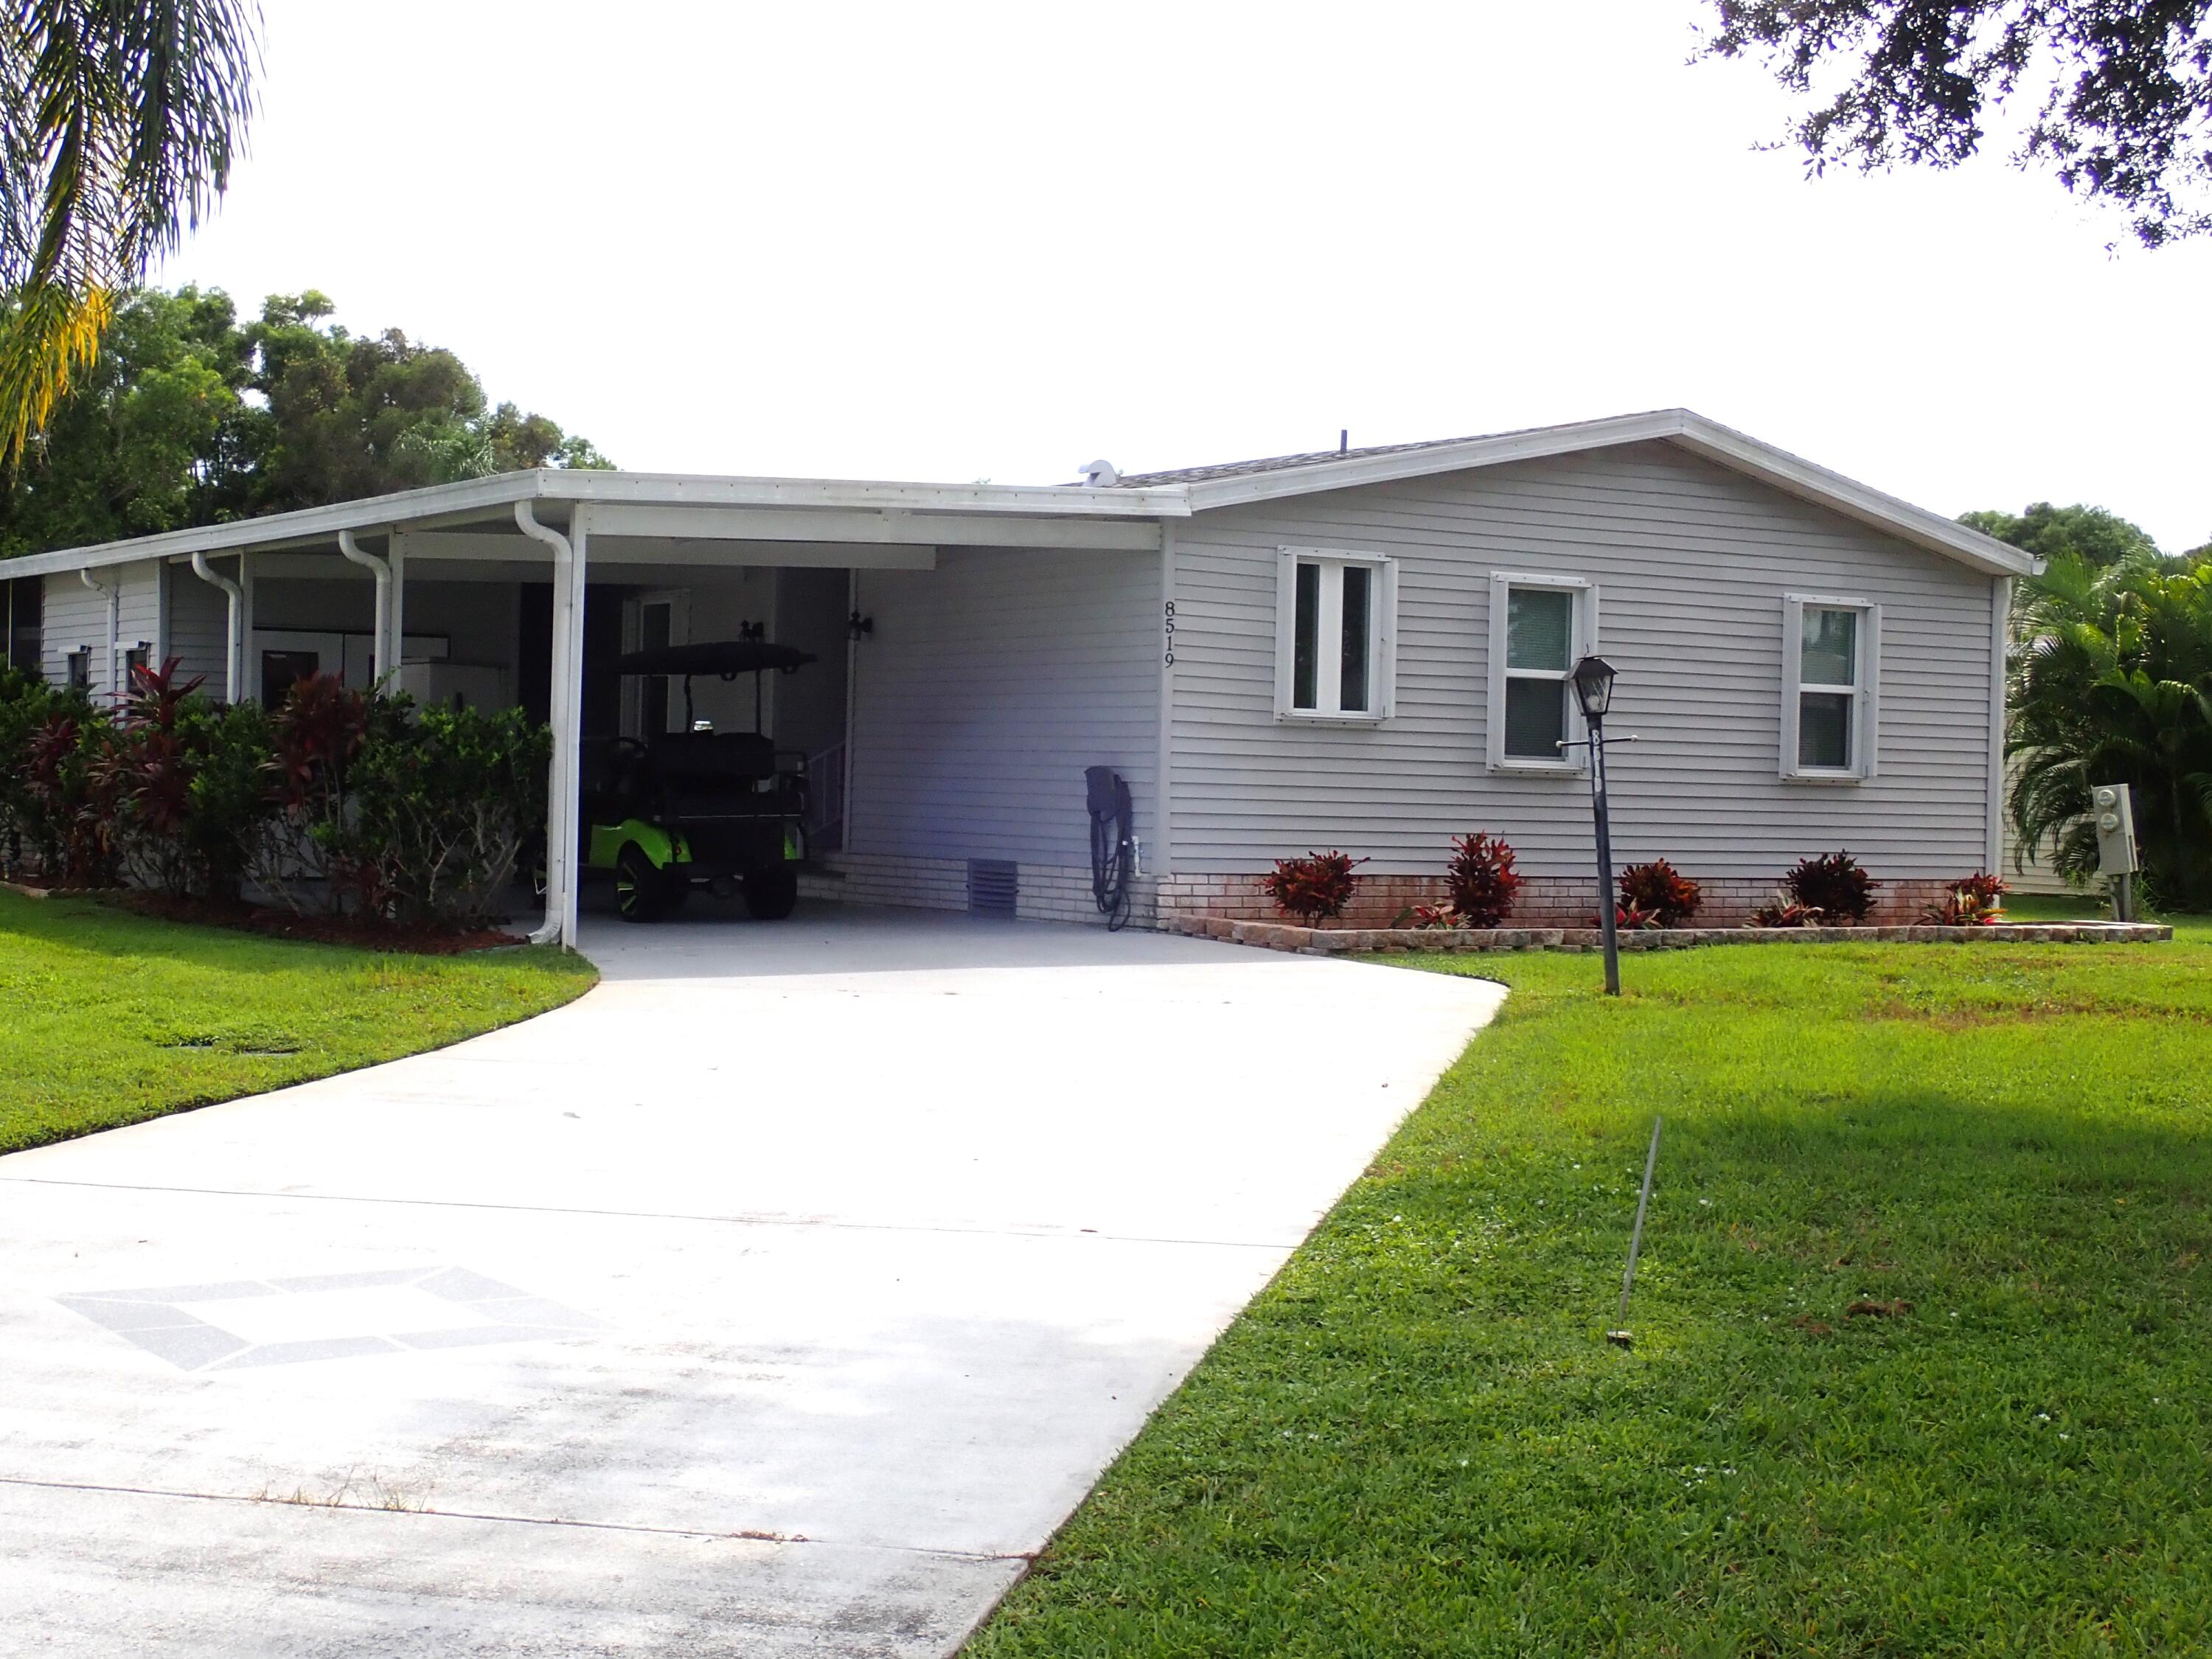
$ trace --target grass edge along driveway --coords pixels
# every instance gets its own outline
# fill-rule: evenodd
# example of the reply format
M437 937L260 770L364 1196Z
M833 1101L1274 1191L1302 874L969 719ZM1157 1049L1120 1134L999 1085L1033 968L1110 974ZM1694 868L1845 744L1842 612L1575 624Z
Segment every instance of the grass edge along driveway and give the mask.
M2100 1654L2205 1650L2212 1632L2212 926L2197 922L2161 946L1731 945L1626 958L1620 1001L1599 997L1593 957L1434 957L1420 966L1504 979L1514 996L1320 1229L1155 1418L964 1651L969 1658L1182 1656ZM1626 1353L1606 1345L1653 1113L1668 1121Z
M152 920L78 899L34 900L0 891L0 1152L7 1152L322 1077L442 1046L556 1007L588 990L597 974L582 958L536 947L431 957L367 951Z

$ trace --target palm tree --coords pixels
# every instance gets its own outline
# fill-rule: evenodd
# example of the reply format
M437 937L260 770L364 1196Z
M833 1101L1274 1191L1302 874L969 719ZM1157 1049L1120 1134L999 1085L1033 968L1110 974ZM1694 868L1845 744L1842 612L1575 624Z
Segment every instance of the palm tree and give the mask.
M2069 878L2086 878L2097 868L2097 838L2087 814L2092 785L2124 782L2131 787L2139 851L2152 888L2164 903L2191 910L2212 908L2212 563L2133 556L2101 568L2072 556L2060 556L2026 589L2015 614L2008 752L2021 757L2008 801L2015 827L2029 851L2047 842L2052 866Z
M77 376L93 362L117 299L210 213L226 185L252 111L259 12L253 0L0 0L0 465L15 460Z

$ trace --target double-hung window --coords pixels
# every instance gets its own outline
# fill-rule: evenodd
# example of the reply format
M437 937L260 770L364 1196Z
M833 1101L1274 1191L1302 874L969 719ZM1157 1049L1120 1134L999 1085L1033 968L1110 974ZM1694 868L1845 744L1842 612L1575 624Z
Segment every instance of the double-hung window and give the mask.
M1352 550L1280 549L1277 641L1277 713L1279 719L1365 722L1383 720L1393 711L1395 587L1394 562L1380 555Z
M1866 599L1792 594L1784 596L1781 773L1788 778L1850 781L1873 775L1875 771L1880 607Z
M1495 769L1576 771L1583 765L1580 751L1563 747L1583 735L1568 678L1577 662L1596 647L1597 589L1578 578L1498 573L1492 575L1487 719L1489 764Z

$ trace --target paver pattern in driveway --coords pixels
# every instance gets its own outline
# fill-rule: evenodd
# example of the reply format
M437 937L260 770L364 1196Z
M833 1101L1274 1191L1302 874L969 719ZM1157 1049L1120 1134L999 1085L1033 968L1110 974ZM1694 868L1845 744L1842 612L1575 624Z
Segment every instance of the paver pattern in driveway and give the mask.
M117 1655L914 1655L949 1653L1493 1011L1502 993L1484 982L1156 936L909 913L823 909L775 926L689 919L647 929L595 922L585 938L605 982L570 1006L437 1053L0 1160L0 1653Z

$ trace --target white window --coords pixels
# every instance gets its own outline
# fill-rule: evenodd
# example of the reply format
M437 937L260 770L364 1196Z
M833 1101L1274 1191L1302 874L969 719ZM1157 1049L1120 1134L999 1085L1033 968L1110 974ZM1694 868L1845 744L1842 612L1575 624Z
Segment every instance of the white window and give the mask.
M1382 720L1391 714L1394 700L1395 583L1394 561L1363 551L1280 549L1277 640L1277 713L1279 719L1365 722Z
M1789 778L1849 781L1875 775L1876 757L1880 607L1867 599L1792 594L1784 596L1781 775Z
M1577 578L1498 572L1492 577L1489 639L1488 758L1492 769L1579 772L1584 764L1581 750L1562 747L1584 735L1568 678L1577 661L1596 648L1598 589Z

